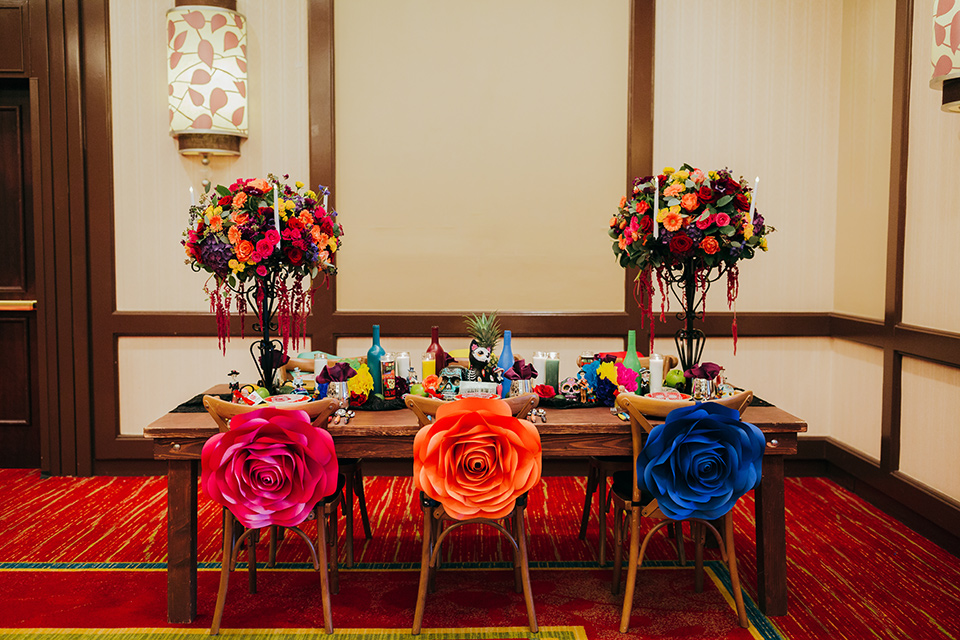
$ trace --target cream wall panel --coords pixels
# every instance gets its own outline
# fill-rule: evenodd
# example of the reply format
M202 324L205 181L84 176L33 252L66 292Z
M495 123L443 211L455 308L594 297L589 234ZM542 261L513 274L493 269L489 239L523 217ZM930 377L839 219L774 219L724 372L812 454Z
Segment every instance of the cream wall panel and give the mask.
M579 368L575 362L582 352L596 353L610 351L620 351L624 349L624 341L613 339L590 339L547 337L543 338L513 338L511 342L513 354L530 362L535 351L550 351L559 353L561 379L575 375ZM419 362L419 357L429 344L429 339L417 338L398 338L383 338L380 343L387 352L406 351L410 353L412 363ZM366 354L372 343L372 339L354 338L347 338L338 340L338 354L347 357L356 357ZM440 343L443 348L450 351L469 348L470 341L466 336L458 337L441 337ZM496 353L498 357L503 347L502 341L497 345ZM415 365L418 371L420 366Z
M880 458L883 374L883 350L835 338L832 343L831 420L829 427L829 435L848 446L858 450L876 461Z
M168 131L165 12L174 5L170 0L140 0L136 2L109 2L111 25L138 25L134 28L112 28L110 35L114 178L117 309L131 311L204 311L209 308L201 288L207 276L193 273L184 263L184 253L180 242L190 203L189 187L200 193L204 177L216 184L229 184L239 177L265 177L268 172L291 175L291 180L308 180L307 41L306 4L304 0L238 1L238 9L248 19L249 139L241 144L241 158L213 158L207 168L197 159L181 157Z
M840 86L842 3L825 0L736 0L721 3L710 0L684 0L658 3L657 21L654 162L657 169L686 162L704 169L729 167L751 181L761 176L757 208L777 231L769 239L770 250L741 265L740 311L832 311L833 304Z
M882 320L884 313L886 262L886 236L889 207L889 169L891 143L893 60L895 17L895 3L870 0L845 0L843 4L842 66L836 233L836 265L834 311Z
M947 495L955 500L960 500L960 467L957 463L957 453L960 449L960 432L956 424L956 416L960 414L960 369L940 365L916 359L903 358L900 471L905 474Z
M258 376L249 348L253 340L234 339L228 344L225 356L220 350L216 338L196 337L119 337L118 342L120 429L121 435L141 435L144 427L195 395L215 385L231 382L227 374L232 368L240 372L238 379L241 383L255 382Z
M607 311L623 309L624 273L615 264L605 227L625 189L629 1L621 0L587 3L572 0L499 0L483 2L451 2L444 0L349 0L335 3L337 182L336 202L347 231L345 248L338 258L337 307L343 310L474 310ZM411 296L408 288L390 285L399 281L415 283L419 294Z
M910 129L907 179L907 216L905 234L903 319L905 323L960 333L960 298L957 294L956 263L956 240L960 235L960 219L957 201L957 177L960 173L960 116L940 111L941 92L930 88L933 2L915 2L910 95Z

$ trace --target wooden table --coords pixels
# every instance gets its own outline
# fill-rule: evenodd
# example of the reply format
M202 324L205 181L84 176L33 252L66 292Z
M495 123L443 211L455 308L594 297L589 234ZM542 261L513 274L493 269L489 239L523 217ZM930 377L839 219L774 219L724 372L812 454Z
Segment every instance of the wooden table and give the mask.
M207 413L171 413L148 425L143 434L154 441L154 457L168 462L168 622L189 623L195 618L197 589L197 490L200 453L204 442L218 430ZM807 430L806 422L776 407L748 407L743 420L753 423L763 431L767 441L761 485L755 491L756 532L759 606L768 617L787 614L786 549L784 487L784 456L797 453L797 434ZM604 407L566 410L547 409L547 423L537 422L545 463L550 460L584 458L595 455L631 455L630 426ZM419 427L412 411L405 410L374 412L358 411L348 425L330 425L338 456L373 459L411 459L413 439ZM212 393L224 392L226 387L210 389Z

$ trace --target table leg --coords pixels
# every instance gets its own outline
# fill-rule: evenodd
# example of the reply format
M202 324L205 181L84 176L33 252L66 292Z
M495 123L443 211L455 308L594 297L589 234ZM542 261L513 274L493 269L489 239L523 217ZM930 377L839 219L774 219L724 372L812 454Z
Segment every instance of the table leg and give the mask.
M763 459L762 482L755 492L755 508L759 607L768 616L781 616L787 614L788 591L787 587L784 484L784 460L782 455L765 455Z
M199 460L193 459L168 460L168 480L167 579L168 623L190 623L196 616L197 586L197 484Z

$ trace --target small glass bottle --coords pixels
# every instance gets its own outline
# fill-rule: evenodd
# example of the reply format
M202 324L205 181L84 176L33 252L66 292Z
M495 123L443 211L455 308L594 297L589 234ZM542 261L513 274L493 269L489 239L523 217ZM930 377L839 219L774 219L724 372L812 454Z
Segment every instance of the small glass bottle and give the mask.
M373 340L371 348L367 351L367 364L374 383L373 394L382 394L382 379L381 375L380 358L386 353L380 343L380 325L373 325Z
M512 335L510 330L505 330L503 336L503 348L498 358L497 366L505 371L514 365L514 357L512 351ZM501 398L507 398L510 390L510 382L508 378L503 378Z
M431 341L425 352L432 355L433 353L435 363L434 368L434 374L439 375L442 366L440 362L437 362L441 353L443 353L443 349L439 343L439 326L431 326ZM425 377L428 374L424 373Z

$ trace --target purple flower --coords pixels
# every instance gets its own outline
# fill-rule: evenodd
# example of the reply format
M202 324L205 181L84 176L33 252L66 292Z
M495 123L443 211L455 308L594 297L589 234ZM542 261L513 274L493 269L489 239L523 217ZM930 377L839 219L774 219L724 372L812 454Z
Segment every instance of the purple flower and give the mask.
M210 235L201 242L200 249L200 262L206 267L218 275L224 277L230 274L229 262L234 256L234 251L231 245L220 241L215 235Z

